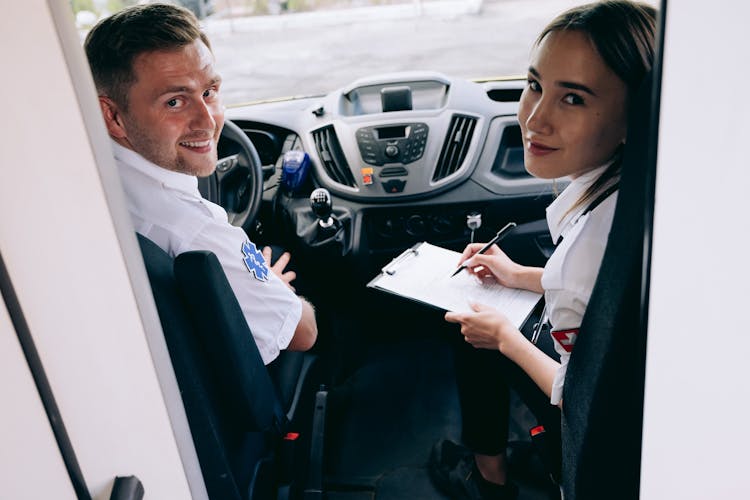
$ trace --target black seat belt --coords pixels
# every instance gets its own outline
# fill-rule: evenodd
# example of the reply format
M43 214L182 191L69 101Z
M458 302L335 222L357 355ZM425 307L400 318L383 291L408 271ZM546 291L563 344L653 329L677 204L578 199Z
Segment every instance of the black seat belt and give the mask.
M593 200L581 214L582 216L592 211L596 208L612 194L619 189L619 181L605 190L594 200Z
M609 187L605 190L590 203L586 208L578 217L579 218L591 212L595 209L611 195L619 189L619 181ZM561 234L560 236L555 244L555 247L559 246L563 240L563 236Z

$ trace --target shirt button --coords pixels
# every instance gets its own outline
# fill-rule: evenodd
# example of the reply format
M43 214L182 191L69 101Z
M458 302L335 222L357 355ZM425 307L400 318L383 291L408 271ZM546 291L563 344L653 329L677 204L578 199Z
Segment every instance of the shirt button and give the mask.
M277 345L279 349L283 349L283 347L289 343L286 337L285 336L281 336L277 338Z

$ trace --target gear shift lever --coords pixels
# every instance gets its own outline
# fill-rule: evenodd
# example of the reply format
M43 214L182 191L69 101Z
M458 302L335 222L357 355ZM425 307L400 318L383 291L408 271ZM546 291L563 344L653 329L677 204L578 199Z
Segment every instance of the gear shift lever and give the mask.
M331 217L332 209L332 199L329 191L324 188L318 188L313 190L310 196L311 211L319 218L318 223L321 228L327 229L334 225L335 220Z

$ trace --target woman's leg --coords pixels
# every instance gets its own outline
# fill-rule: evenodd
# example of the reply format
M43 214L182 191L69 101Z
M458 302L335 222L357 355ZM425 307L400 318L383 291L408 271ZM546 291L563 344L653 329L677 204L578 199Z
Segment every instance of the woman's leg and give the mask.
M513 389L545 428L547 441L554 455L555 463L559 463L560 443L560 411L524 371L497 351L477 349L462 341L456 352L456 376L463 417L462 436L464 443L474 454L478 469L486 480L500 484L506 483L506 454L510 416L509 387ZM560 357L554 350L551 335L542 334L536 346L557 361ZM530 338L532 327L530 321L523 333Z
M449 441L442 441L435 446L430 461L430 474L440 488L451 495L468 498L516 499L517 487L507 481L506 453L510 416L509 387L513 388L536 416L539 422L547 429L549 442L559 443L560 427L560 413L557 407L550 404L549 399L520 368L497 351L477 349L466 343L461 335L457 334L455 338L455 361L456 379L462 413L462 439L468 450ZM548 334L540 340L538 346L552 357L557 359ZM559 450L559 445L553 445L555 449ZM531 332L524 332L528 337Z
M503 376L507 382L508 386L512 388L535 416L538 424L543 425L545 430L545 440L548 447L546 451L550 453L551 463L547 465L556 469L559 468L561 448L561 416L560 409L556 406L551 404L549 398L523 370L505 357L501 363ZM548 333L541 336L537 345L543 352L555 360L559 360L559 356L554 350L552 337ZM560 470L550 470L557 477Z
M475 349L461 338L460 345L456 346L456 379L462 415L462 439L464 444L474 452L484 455L497 455L503 453L507 444L508 435L509 393L508 386L502 372L502 355L497 351Z

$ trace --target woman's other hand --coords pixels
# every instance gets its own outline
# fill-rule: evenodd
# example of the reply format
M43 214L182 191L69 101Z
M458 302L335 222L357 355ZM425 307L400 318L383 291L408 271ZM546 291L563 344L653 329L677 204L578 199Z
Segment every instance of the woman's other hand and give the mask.
M445 314L445 321L461 324L461 333L467 342L476 348L491 349L496 349L523 369L545 393L548 397L551 395L553 380L560 365L530 342L524 336L507 318L504 314L489 306L478 304L471 304L472 311L463 313L449 312Z
M459 313L455 312L446 312L445 321L461 324L461 333L467 342L476 348L485 349L494 349L504 352L515 342L524 340L523 334L510 322L506 316L494 308L480 304L471 304L472 312Z

